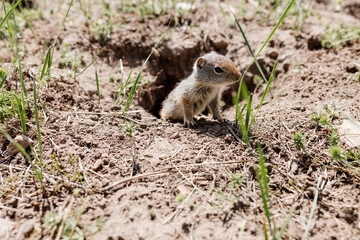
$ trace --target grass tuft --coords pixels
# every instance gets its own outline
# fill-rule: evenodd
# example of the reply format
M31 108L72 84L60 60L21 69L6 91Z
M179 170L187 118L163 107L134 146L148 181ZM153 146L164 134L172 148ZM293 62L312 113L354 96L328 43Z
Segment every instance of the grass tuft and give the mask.
M326 26L324 34L324 38L321 43L322 43L322 46L326 48L330 48L341 49L344 45L350 41L360 38L360 30L359 26L346 27L344 23L342 23L337 27L331 27L328 25Z
M236 123L242 131L242 137L244 142L248 144L249 138L249 127L252 125L249 122L252 115L251 104L252 100L252 96L250 95L244 82L244 77L246 73L254 62L256 62L257 58L265 47L280 25L283 21L288 12L293 4L294 4L295 0L289 2L287 7L284 11L277 23L268 37L249 65L247 67L241 77L238 92L234 102L236 107ZM246 102L247 111L246 112L245 123L242 116L242 112L244 108L240 111L239 103L241 92L243 98ZM271 82L274 77L276 65L277 65L277 60L274 66L271 77L269 79L268 84L266 90L263 94L262 100L260 104L256 113L260 110L263 100L268 92L269 88ZM251 53L252 52L251 48L249 44L247 45ZM243 33L240 24L238 24L239 29ZM246 38L244 33L243 36L245 40ZM235 16L234 17L236 20Z
M123 117L124 116L129 108L133 100L135 92L138 86L139 81L141 77L143 71L147 63L151 56L154 52L160 43L164 38L166 35L166 33L162 35L162 36L160 39L152 49L150 53L142 66L140 71L132 87L128 98L125 104L125 106L122 112Z

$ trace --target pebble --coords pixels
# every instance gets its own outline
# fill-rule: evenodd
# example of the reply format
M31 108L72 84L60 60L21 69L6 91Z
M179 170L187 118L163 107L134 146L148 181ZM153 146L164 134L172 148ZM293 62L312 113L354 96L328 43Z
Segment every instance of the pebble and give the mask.
M19 135L14 138L14 142L18 143L19 145L25 149L30 146L33 142L33 140L28 137L27 137L23 135ZM6 150L8 154L10 156L15 154L21 151L12 143L10 143Z
M95 163L91 169L94 171L99 171L102 167L102 160L100 159L98 159Z
M179 132L174 133L171 137L172 139L176 139L180 137L180 136Z
M231 144L235 139L234 138L231 134L227 134L224 139L225 143Z
M278 52L274 51L273 51L269 53L269 57L273 59L276 59L278 56L279 55Z

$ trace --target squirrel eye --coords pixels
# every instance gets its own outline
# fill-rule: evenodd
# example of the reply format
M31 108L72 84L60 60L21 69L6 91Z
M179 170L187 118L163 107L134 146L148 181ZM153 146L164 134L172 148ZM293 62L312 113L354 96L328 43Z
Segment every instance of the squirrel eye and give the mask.
M214 69L216 73L220 73L224 72L222 68L220 67L215 67Z

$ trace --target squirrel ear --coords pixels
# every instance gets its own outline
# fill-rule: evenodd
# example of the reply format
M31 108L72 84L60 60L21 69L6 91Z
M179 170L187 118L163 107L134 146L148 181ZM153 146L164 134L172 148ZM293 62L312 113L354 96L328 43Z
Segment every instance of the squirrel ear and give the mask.
M206 62L206 60L205 59L200 57L197 61L196 64L196 66L200 69L201 69L205 66Z

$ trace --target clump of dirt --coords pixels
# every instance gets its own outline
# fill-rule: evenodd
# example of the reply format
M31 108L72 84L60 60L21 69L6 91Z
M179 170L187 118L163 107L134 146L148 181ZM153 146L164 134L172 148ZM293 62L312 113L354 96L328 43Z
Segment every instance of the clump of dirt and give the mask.
M351 3L351 0L348 4L347 2L345 6L344 5L345 12L353 16L358 19L360 19L360 3L356 1L352 1Z

